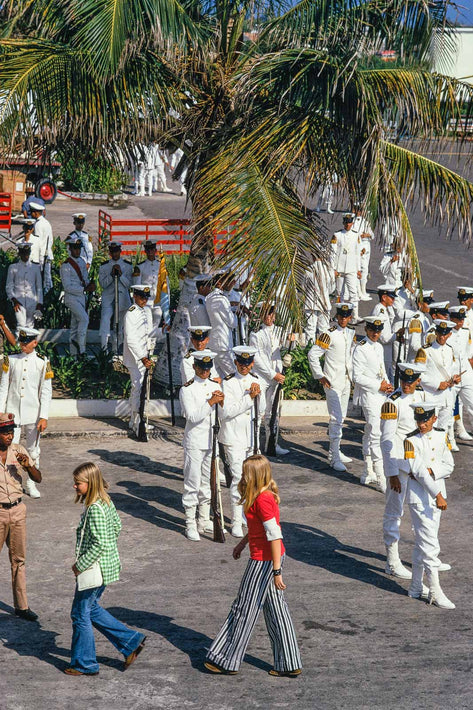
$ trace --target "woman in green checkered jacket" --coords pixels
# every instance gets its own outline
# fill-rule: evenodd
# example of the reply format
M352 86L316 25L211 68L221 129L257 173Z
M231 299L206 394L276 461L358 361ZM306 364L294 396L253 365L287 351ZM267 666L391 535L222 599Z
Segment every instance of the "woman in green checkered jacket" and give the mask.
M93 627L97 628L115 647L125 657L125 668L132 664L144 646L145 637L142 633L131 630L99 605L99 601L107 585L118 580L121 567L117 545L117 541L121 528L121 522L115 507L107 492L108 485L102 476L100 469L93 463L85 463L75 469L73 473L76 502L84 503L85 509L77 529L76 540L76 563L71 567L76 577L98 563L102 580L99 585L79 591L77 583L71 613L73 631L70 667L64 669L67 675L96 675L99 671L96 655Z

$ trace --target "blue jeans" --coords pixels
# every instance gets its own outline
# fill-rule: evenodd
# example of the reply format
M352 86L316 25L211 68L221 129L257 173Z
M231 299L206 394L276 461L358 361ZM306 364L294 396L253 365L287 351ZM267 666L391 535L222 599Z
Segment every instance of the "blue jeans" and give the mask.
M93 626L99 630L115 647L121 653L126 657L139 646L145 637L142 633L130 629L101 607L98 603L105 589L103 585L102 586L81 591L76 588L71 611L71 617L73 625L73 631L71 655L71 667L85 673L96 673L100 669L96 659L95 643L93 631Z

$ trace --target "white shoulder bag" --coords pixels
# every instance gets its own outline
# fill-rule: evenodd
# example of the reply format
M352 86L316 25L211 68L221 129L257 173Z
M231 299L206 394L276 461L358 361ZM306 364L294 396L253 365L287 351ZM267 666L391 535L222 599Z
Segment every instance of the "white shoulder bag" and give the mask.
M99 561L95 561L90 567L77 575L76 579L78 591L83 591L92 588L103 586L103 578L100 566ZM89 508L87 509L81 533L79 548L76 560L76 564L80 553L84 535ZM102 512L104 511L100 508Z

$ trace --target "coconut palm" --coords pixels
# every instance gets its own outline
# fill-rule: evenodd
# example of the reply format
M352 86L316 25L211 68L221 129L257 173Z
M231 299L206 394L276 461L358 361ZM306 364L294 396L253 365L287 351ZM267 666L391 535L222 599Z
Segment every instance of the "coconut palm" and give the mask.
M321 184L336 171L350 201L361 198L373 223L396 215L411 257L412 269L421 280L408 214L409 203L419 199L427 217L442 216L446 224L468 238L473 185L457 173L421 155L429 141L445 137L450 127L471 114L473 87L431 71L433 45L440 60L453 51L455 36L445 16L450 0L303 0L288 8L268 0L220 0L210 3L193 0L14 0L6 4L0 44L1 134L5 150L43 146L50 150L68 144L84 144L100 153L154 139L185 150L178 172L187 167L188 196L192 203L195 234L187 270L190 277L212 263L214 231L231 227L231 237L219 261L240 266L250 260L255 270L255 299L284 293L281 318L297 327L302 323L299 286L309 252L327 256L324 225L308 208ZM375 54L386 47L397 51L397 66L380 68ZM190 293L184 290L178 326L182 329L186 322L185 305ZM245 39L244 28L254 30L250 39Z

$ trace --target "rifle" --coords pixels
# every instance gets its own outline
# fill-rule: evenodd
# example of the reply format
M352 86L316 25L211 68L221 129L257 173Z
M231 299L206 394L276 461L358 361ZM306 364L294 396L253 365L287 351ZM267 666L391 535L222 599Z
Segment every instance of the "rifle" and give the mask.
M219 476L218 465L217 442L219 429L218 408L218 404L215 404L215 418L213 428L212 449L212 453L210 471L211 499L211 505L213 516L213 542L224 543L225 541L224 527L222 522L223 512L219 490Z
M253 432L254 440L253 451L253 455L257 455L259 452L259 425L258 398L258 394L254 399L254 411Z
M150 368L146 368L140 392L139 421L138 432L137 437L139 442L148 442L147 427L147 416L146 407L149 390L148 387ZM149 352L148 357L149 359Z
M279 408L283 385L279 383L276 388L272 404L271 416L269 426L269 438L266 445L266 453L270 456L276 456L276 446L278 431ZM290 352L294 343L294 336L291 336L292 338L286 355L290 354ZM283 363L282 373L284 376L290 365L285 366Z
M115 273L113 279L114 277L114 324L116 335L116 354L119 355L119 294L118 281L119 277L118 273Z
M397 355L395 367L394 386L396 390L399 386L399 364L401 360L402 350L402 343L399 342L398 354ZM402 326L403 332L405 328L406 312L404 312L403 317L403 322Z
M175 427L175 418L174 395L173 379L172 366L171 349L170 338L170 334L168 330L166 332L167 356L168 369L169 379L170 397L171 409L171 425Z

